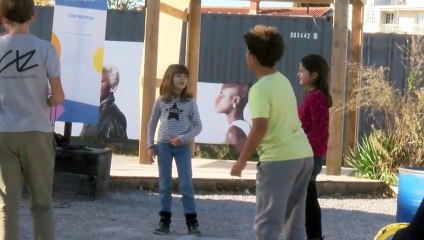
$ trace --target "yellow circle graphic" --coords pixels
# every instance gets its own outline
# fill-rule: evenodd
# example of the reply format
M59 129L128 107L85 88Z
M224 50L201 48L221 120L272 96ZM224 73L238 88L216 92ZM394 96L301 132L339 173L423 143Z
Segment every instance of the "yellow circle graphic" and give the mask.
M60 59L61 56L61 46L60 41L56 34L54 33L52 33L51 42L56 49L57 54Z
M95 69L98 73L100 73L102 72L103 62L104 48L102 47L99 48L98 47L94 54L93 60L93 64Z

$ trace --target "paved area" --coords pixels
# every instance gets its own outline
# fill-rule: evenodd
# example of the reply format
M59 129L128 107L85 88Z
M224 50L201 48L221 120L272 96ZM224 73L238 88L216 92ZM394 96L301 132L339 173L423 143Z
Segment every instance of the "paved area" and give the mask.
M234 177L230 175L230 169L234 161L230 160L200 159L192 159L193 178L196 190L215 191L254 191L255 186L256 168L256 162L249 162L243 172L241 177ZM110 175L111 175L110 185L111 189L118 189L131 188L129 189L142 188L148 190L153 190L157 187L158 167L156 162L149 165L143 164L139 164L138 157L125 156L121 155L113 155L112 159ZM384 191L385 185L377 181L352 177L352 169L347 168L343 168L341 176L326 176L324 167L322 172L318 177L318 191L322 194L328 195L337 194L343 195L358 194L367 194ZM173 168L173 176L175 179L178 175L174 161Z
M232 177L230 174L230 169L235 161L231 160L201 159L198 159L192 159L193 177L195 179L239 179L248 180L255 179L256 175L256 162L249 162L243 172L241 177ZM138 157L127 156L123 155L113 155L110 174L117 177L121 176L144 177L158 177L158 169L157 162L150 164L139 164ZM322 173L318 176L318 180L326 181L327 180L338 180L342 179L345 181L369 181L365 179L352 178L352 169L346 168L342 168L342 176L329 176L325 175L325 166ZM175 161L173 162L173 176L177 177L178 175L176 168Z

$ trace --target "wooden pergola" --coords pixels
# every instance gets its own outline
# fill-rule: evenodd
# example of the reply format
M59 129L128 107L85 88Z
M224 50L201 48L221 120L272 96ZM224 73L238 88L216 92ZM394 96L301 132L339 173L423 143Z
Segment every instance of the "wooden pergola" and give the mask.
M199 62L201 19L201 0L146 0L146 10L144 52L140 89L142 94L141 103L141 119L139 153L139 162L143 164L150 164L147 155L147 129L155 97L158 75L158 47L160 24L161 19L158 17L161 13L171 16L180 21L187 22L186 64L190 72L188 88L196 97ZM346 81L348 64L361 63L363 7L367 0L265 0L269 2L293 2L317 4L334 4L333 33L331 64L331 93L335 106L343 106L345 102L345 91L347 87L347 96L351 96L352 90L358 83L359 77L351 73L349 77L349 83L346 87ZM330 123L330 136L327 157L327 175L341 175L342 155L344 150L355 146L357 135L357 112L348 112L345 135L343 137L344 123L344 115L341 111L331 114ZM350 47L348 50L348 17L350 3L352 7L352 19ZM350 51L350 60L347 60L348 51ZM228 0L232 1L248 1L246 0Z

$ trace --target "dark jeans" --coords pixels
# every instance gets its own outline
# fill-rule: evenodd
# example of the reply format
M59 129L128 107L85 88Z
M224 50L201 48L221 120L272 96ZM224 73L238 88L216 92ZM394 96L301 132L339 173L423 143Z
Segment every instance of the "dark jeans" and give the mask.
M322 236L321 211L318 199L316 184L316 180L317 176L322 170L322 164L325 157L314 157L314 166L311 178L308 185L307 192L305 213L306 211L306 222L305 220L306 231L308 239L319 238L323 237Z

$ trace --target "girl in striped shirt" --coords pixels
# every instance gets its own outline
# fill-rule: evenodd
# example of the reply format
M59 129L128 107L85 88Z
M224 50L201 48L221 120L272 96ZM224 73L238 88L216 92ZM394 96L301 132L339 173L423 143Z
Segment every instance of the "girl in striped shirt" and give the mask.
M170 230L172 197L171 198L172 184L172 160L175 158L178 173L179 189L182 196L182 202L189 234L199 235L197 216L192 180L191 151L190 142L200 133L202 126L197 105L194 101L192 95L187 92L188 70L186 66L179 64L174 64L169 66L165 72L160 88L160 95L156 100L153 107L148 129L148 139L149 157L152 161L157 156L159 170L160 218L159 226L154 233L159 235L168 234ZM154 144L154 137L158 122L161 123L159 129L157 144Z

